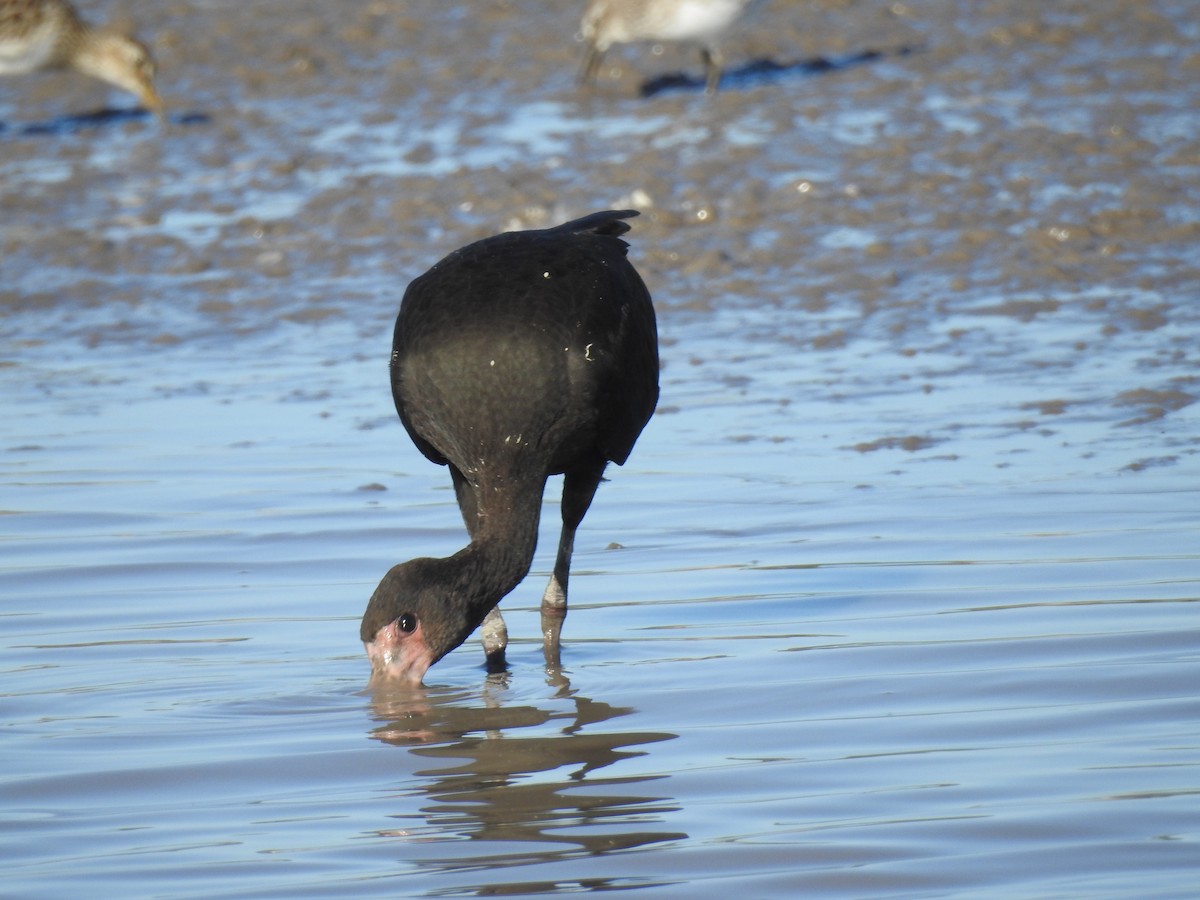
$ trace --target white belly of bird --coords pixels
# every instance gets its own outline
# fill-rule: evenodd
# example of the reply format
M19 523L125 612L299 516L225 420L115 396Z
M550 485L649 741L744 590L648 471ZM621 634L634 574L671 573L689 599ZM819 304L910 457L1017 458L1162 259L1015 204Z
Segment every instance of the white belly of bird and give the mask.
M680 0L676 3L664 5L672 7L670 13L657 23L652 39L668 41L705 41L716 37L729 27L745 5L744 0Z
M52 62L55 48L55 36L52 28L42 27L27 35L16 38L0 39L0 75L17 75L33 72Z

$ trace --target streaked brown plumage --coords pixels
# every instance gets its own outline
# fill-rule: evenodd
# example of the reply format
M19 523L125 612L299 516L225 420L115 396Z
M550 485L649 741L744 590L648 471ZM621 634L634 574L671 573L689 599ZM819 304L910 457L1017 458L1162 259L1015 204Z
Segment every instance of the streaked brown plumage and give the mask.
M163 106L154 84L156 65L148 49L137 39L106 29L92 29L66 0L0 0L0 75L16 75L39 71L70 68L128 91L136 96L144 106L161 115Z

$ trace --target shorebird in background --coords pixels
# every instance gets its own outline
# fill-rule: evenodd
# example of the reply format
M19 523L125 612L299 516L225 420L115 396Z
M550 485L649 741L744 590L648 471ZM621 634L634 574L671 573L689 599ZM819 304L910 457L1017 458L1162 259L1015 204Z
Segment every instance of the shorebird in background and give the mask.
M138 40L111 30L91 28L66 0L0 0L0 75L17 75L38 71L70 68L128 91L136 96L144 106L162 116L163 105L154 85L156 66L148 49Z
M598 70L604 53L614 44L644 41L693 43L699 45L706 70L706 93L713 94L718 89L723 67L723 57L716 42L755 0L590 0L582 17L581 32L588 46L580 77L581 84L592 80Z

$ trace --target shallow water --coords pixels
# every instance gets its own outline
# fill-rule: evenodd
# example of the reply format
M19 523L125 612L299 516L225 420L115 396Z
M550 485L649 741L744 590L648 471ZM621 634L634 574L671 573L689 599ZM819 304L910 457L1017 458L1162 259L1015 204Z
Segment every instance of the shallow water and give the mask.
M577 10L532 2L476 6L370 3L335 21L331 4L218 2L130 7L162 62L171 129L134 117L82 118L105 93L68 76L5 82L0 102L0 386L5 422L0 457L0 779L5 897L60 897L79 890L127 897L494 896L629 890L660 896L1189 897L1200 874L1200 454L1197 371L1200 92L1194 79L1199 28L1188 2L957 5L768 4L726 43L731 73L711 101L696 91L697 59L673 48L615 50L595 89L575 88ZM630 250L657 300L664 362L662 404L626 466L612 471L578 537L562 672L544 669L536 607L553 558L553 495L533 575L507 599L511 672L488 678L473 640L437 665L420 691L370 691L356 622L379 576L401 558L453 552L465 540L448 478L411 448L392 410L385 371L392 318L405 283L450 249L486 234L626 204L640 207ZM677 85L640 98L641 83Z

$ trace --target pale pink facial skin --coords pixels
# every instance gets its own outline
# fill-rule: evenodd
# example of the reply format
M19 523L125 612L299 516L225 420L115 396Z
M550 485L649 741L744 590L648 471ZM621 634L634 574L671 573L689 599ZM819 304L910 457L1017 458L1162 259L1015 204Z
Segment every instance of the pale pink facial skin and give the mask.
M424 675L434 661L432 652L425 644L421 623L411 632L404 632L398 626L398 620L394 620L378 630L373 641L363 643L372 666L372 680L379 679L394 683L420 684Z

